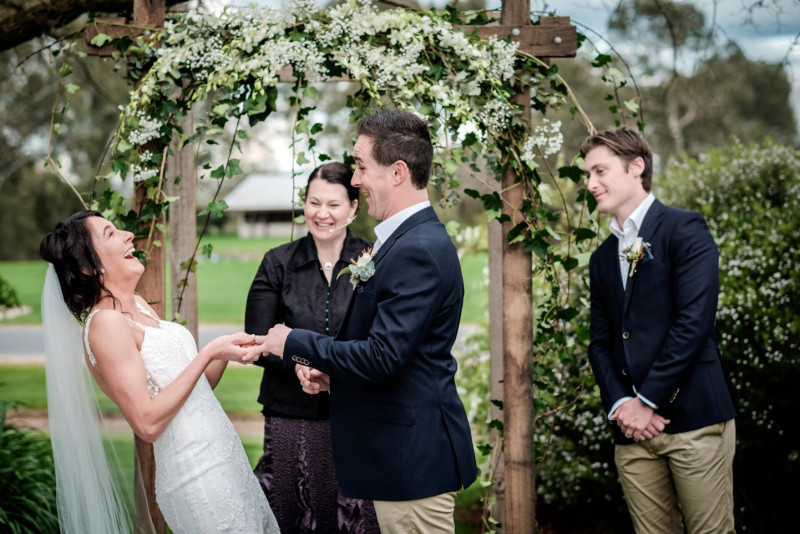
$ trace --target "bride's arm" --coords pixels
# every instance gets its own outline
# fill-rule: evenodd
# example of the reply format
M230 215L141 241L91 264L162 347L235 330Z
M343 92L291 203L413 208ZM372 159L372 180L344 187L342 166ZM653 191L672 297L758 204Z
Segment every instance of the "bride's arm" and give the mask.
M136 434L146 441L155 441L184 404L199 378L212 360L225 358L240 359L247 351L239 345L253 338L242 333L217 338L205 346L176 379L152 398L147 388L146 370L137 346L133 331L125 317L116 311L104 310L93 316L89 333L89 343L98 365L91 371L96 379L105 383L104 390L118 407Z

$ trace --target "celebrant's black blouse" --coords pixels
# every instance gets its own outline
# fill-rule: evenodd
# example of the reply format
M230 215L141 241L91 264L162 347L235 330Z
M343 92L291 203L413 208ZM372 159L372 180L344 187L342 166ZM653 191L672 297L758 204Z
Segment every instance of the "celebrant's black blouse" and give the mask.
M273 325L282 323L291 328L300 328L335 336L354 290L347 273L337 279L338 273L348 265L350 260L358 257L364 249L372 246L369 241L356 237L347 232L340 258L332 268L332 279L329 286L319 261L313 239L310 235L270 250L265 254L250 288L247 300L245 318L245 332L263 336ZM327 419L329 415L329 397L328 393L313 395L303 392L294 371L295 363L270 354L262 357L255 363L264 368L258 400L263 406L262 413L266 416L273 416L308 419Z

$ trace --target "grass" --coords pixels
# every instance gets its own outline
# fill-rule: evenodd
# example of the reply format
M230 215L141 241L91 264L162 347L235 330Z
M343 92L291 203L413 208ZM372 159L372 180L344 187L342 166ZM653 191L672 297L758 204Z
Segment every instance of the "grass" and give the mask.
M232 415L250 415L260 413L260 408L257 399L262 373L260 367L230 364L214 393L227 414ZM2 378L0 378L0 401L14 401L21 409L42 410L47 409L45 370L43 365L3 365L2 370ZM96 387L97 396L101 410L105 413L116 413L119 409Z
M231 236L222 236L207 239L214 247L212 259L199 263L197 270L198 288L198 318L200 323L243 325L247 293L265 251L285 241L278 239L241 239ZM21 302L31 308L31 312L19 317L0 321L0 325L41 324L41 312L40 307L41 291L47 264L42 261L23 261L19 262L0 262L0 276L6 279L17 292ZM488 257L484 254L465 256L461 261L465 287L465 297L462 321L468 323L487 323L488 293L484 272Z

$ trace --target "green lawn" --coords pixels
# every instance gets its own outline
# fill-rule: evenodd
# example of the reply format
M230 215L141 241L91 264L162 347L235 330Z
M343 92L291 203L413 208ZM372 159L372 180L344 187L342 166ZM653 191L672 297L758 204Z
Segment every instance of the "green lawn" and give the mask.
M45 370L43 365L2 365L0 369L0 401L15 401L21 409L46 409L47 401L45 383ZM216 395L225 411L230 415L241 414L254 414L260 412L260 405L256 402L262 373L260 367L230 364L215 391ZM98 401L102 410L107 413L114 413L118 411L115 405L96 387Z
M214 253L211 260L202 260L197 269L199 311L199 322L207 324L219 323L237 325L243 325L247 294L263 253L284 241L276 239L256 239L244 240L229 236L209 238L214 247ZM32 308L30 313L13 319L0 321L0 326L10 324L41 324L40 306L41 291L47 264L42 261L24 261L20 262L0 262L0 275L14 287L22 303ZM485 283L484 270L487 264L486 254L467 255L461 260L465 287L465 298L462 321L468 323L487 323L488 289Z

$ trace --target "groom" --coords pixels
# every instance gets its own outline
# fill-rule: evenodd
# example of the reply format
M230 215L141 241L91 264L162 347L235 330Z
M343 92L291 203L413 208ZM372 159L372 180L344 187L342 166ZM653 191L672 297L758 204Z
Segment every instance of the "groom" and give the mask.
M591 312L589 357L605 409L613 423L616 467L637 533L684 533L684 524L689 533L734 533L732 465L735 445L734 406L727 386L714 333L718 294L718 251L702 215L663 205L650 192L653 162L650 148L638 132L624 127L599 133L586 139L581 147L590 193L595 197L599 212L611 214L611 234L592 255L590 262Z
M357 167L351 184L363 188L371 217L384 221L375 228L377 239L373 252L374 274L359 283L336 338L278 325L273 327L259 350L294 359L304 390L315 393L329 389L331 397L331 427L335 468L342 491L348 496L373 500L383 534L405 532L454 533L453 509L456 492L476 480L477 470L468 420L454 382L457 364L450 352L458 331L464 291L457 251L428 201L427 184L431 171L433 151L427 122L412 113L385 109L359 119L354 154Z

